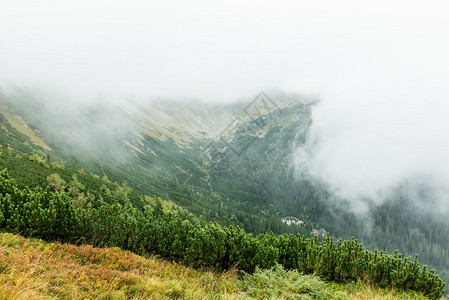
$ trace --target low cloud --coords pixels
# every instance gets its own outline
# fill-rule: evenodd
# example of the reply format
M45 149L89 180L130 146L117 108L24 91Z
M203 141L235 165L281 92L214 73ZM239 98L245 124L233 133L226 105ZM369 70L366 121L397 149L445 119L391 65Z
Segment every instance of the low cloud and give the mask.
M295 166L329 184L340 196L351 199L355 208L367 197L380 203L392 189L405 182L420 178L433 184L439 208L444 208L449 203L445 197L449 180L449 128L448 119L449 37L448 5L446 1L377 1L368 4L353 0L333 1L233 1L173 1L151 2L138 0L124 1L43 0L38 2L0 0L0 84L8 88L13 85L60 91L71 96L77 102L89 102L100 97L109 103L128 103L130 97L156 97L182 99L201 99L205 101L231 101L242 98L251 98L262 90L281 89L287 92L319 93L322 100L313 110L313 125L308 144L297 149ZM63 109L69 101L63 97L58 100Z
M424 185L428 191L427 195L433 202L428 205L430 209L447 210L449 203L449 142L449 88L442 84L438 84L438 78L428 77L418 72L392 78L385 78L380 74L371 74L365 78L344 83L322 94L322 101L313 108L313 123L307 145L296 150L295 163L298 171L308 173L328 184L340 197L350 200L354 210L363 210L366 198L380 204L400 186L406 187L409 198L421 203L425 197L418 192Z

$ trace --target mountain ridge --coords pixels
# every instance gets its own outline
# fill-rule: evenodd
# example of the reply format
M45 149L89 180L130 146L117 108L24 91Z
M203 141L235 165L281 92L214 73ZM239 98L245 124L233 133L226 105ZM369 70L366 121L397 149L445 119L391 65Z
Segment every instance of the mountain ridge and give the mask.
M94 105L60 116L31 95L23 98L7 99L0 97L0 103L27 122L28 127L39 130L39 134L53 150L49 151L33 145L31 139L18 131L3 117L0 132L0 144L5 148L14 149L42 161L58 162L75 169L83 169L90 174L107 175L112 181L125 182L136 192L142 194L157 195L184 207L196 215L229 226L239 226L255 234L267 232L302 234L311 238L320 228L334 236L346 239L356 235L369 249L380 249L392 252L397 248L406 255L420 254L421 260L436 268L445 280L449 279L449 257L445 250L449 245L449 227L444 218L436 218L419 209L405 199L400 193L380 205L372 205L366 215L357 215L350 210L345 199L339 199L321 182L305 174L299 176L292 167L292 150L306 143L310 125L313 121L312 112L315 99L310 99L301 103L281 102L275 110L259 110L268 112L258 116L243 110L253 102L235 104L224 107L212 103L214 114L207 116L207 108L191 106L185 113L180 109L184 106L162 102L150 113L146 114L142 107L137 106L123 110L109 106ZM225 112L220 109L226 109L233 116L219 124L209 134L202 130ZM289 226L282 222L282 217L292 216L305 222L300 226ZM217 136L211 135L230 124L230 129ZM189 115L201 118L185 125ZM86 129L91 136L82 136ZM159 110L168 110L159 115ZM142 126L135 131L133 126ZM182 132L184 124L188 130Z

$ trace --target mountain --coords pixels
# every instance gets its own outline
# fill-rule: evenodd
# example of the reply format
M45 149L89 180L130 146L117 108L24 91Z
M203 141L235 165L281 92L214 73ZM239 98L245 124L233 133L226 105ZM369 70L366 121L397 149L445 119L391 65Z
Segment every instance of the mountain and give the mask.
M372 204L365 215L357 215L350 210L346 201L335 196L325 184L305 174L296 174L292 167L292 151L305 143L313 117L312 113L316 100L296 95L287 95L280 92L263 93L252 99L231 104L206 103L160 99L144 101L130 100L128 105L113 106L106 101L91 104L79 105L63 99L49 101L44 95L31 91L18 91L0 94L0 145L50 163L62 163L69 168L81 170L89 174L99 174L113 181L124 182L138 194L158 195L185 208L199 217L226 225L237 225L254 234L272 231L276 234L289 233L300 233L308 237L328 231L332 236L344 238L357 237L370 249L376 248L393 252L396 248L406 255L419 254L420 260L436 268L443 279L449 279L449 220L429 214L407 200L407 195L399 189L396 195L381 205ZM293 217L304 222L301 226L285 224L281 219L285 217Z
M242 103L227 105L210 103L182 102L157 100L133 103L125 108L99 104L69 107L64 109L30 93L19 93L12 96L3 95L1 99L4 127L2 144L6 147L10 144L13 148L29 154L35 149L43 151L50 156L52 161L62 161L68 166L94 173L104 174L117 181L127 181L130 186L143 193L158 194L181 205L198 214L204 214L218 221L228 224L239 224L254 232L263 232L272 228L279 232L292 229L281 222L281 216L272 205L266 206L258 203L257 196L247 185L248 178L253 177L252 166L245 158L252 154L252 159L272 162L264 172L282 172L290 166L290 151L297 139L304 143L304 135L310 120L310 110L311 100L298 101L298 97L279 96L274 101L266 95L260 95L249 105ZM272 218L265 220L255 217L254 211ZM298 134L297 128L302 128L303 133ZM22 126L28 128L27 132L21 130ZM282 231L273 227L284 227ZM251 172L243 173L249 167Z

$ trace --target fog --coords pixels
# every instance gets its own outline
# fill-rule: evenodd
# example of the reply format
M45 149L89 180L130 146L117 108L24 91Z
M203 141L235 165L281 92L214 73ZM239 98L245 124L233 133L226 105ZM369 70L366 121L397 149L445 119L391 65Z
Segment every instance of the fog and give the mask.
M106 94L110 95L131 94L221 100L256 94L262 89L273 88L297 91L320 91L336 80L366 75L374 71L385 73L416 67L427 68L428 60L435 61L446 52L446 7L443 1L412 2L408 1L380 1L370 4L353 1L321 1L315 4L310 1L115 1L6 1L0 0L0 78L3 84L15 84L56 89L84 95Z
M369 4L357 1L177 1L8 1L0 0L0 87L23 86L70 95L77 102L100 98L108 102L120 103L129 97L151 96L208 101L233 101L238 98L251 98L262 90L273 89L319 95L321 102L314 108L312 130L307 144L294 150L296 168L324 181L340 196L351 199L354 210L364 209L360 198L369 197L381 203L390 190L407 181L432 182L439 209L446 208L449 173L449 126L448 122L449 34L448 4L444 1L378 1ZM59 103L70 99L61 97Z
M448 204L449 162L448 151L449 121L447 117L449 110L448 100L449 93L441 88L430 87L424 82L407 83L398 80L391 84L380 78L371 78L369 82L363 81L353 81L358 89L348 87L324 93L322 102L313 109L313 123L308 142L305 147L299 147L296 151L296 165L300 171L307 172L325 181L342 197L353 200L354 209L363 209L360 202L363 197L369 197L378 202L383 201L394 188L409 180L431 184L440 199L438 209L447 209Z
M407 188L406 193L423 208L447 213L449 206L449 160L447 155L449 148L449 119L449 88L446 81L449 76L449 57L448 22L438 17L438 13L429 12L428 7L422 7L422 12L416 14L414 19L408 19L398 14L397 19L400 29L392 27L377 38L367 37L364 59L359 60L361 52L354 53L352 64L348 63L352 72L344 72L322 90L321 103L314 108L312 129L306 146L296 149L295 163L298 170L312 175L324 181L340 196L350 200L353 209L360 212L366 209L366 198L378 203L384 201L400 186ZM428 190L426 200L419 191L424 187ZM444 10L444 4L432 8ZM408 7L404 5L403 10L407 11Z

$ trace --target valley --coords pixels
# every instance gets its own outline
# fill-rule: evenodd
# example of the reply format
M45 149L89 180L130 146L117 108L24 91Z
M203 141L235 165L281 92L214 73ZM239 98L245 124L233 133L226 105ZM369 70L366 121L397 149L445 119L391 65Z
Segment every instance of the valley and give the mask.
M262 94L251 101L228 104L186 102L180 103L158 100L137 103L123 108L102 104L95 104L64 110L52 106L44 99L30 93L11 95L0 95L1 117L0 143L3 149L17 154L3 153L0 168L7 168L20 185L35 187L48 185L46 178L56 171L66 183L74 182L73 175L80 179L84 176L96 176L103 179L103 184L91 184L90 196L85 193L83 203L99 208L105 203L112 204L115 196L109 199L103 194L106 188L111 190L114 185L126 194L136 208L142 209L146 204L141 195L167 200L177 207L181 207L203 222L215 222L221 226L237 226L254 235L270 232L276 235L295 234L324 241L326 234L320 234L321 228L335 238L350 239L354 236L369 250L377 249L393 253L397 249L405 256L419 255L420 262L430 265L446 281L449 277L449 230L447 218L436 217L407 203L407 197L398 190L397 196L380 205L372 203L366 215L357 215L350 208L348 202L335 196L324 183L306 174L298 174L293 165L292 151L306 143L310 125L313 121L313 108L317 100L279 93L272 95ZM31 163L41 164L44 170L33 172L20 155L25 155ZM304 224L287 224L281 219L288 216L300 219Z

